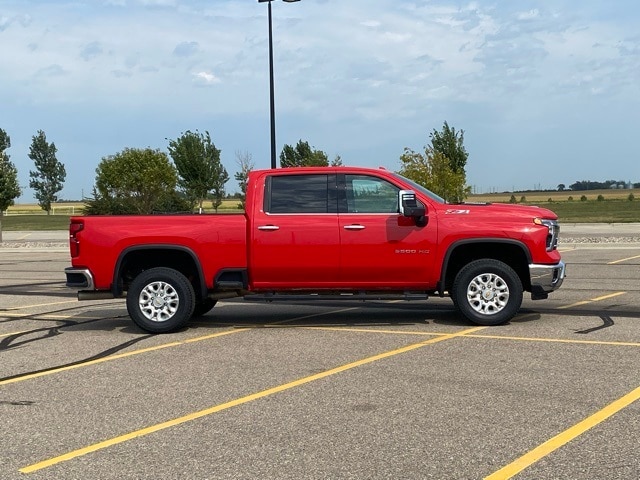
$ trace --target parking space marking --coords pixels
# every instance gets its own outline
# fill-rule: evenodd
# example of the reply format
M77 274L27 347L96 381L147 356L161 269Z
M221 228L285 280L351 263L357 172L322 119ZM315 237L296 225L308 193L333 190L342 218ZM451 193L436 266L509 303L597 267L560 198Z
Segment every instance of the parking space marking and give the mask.
M237 406L297 387L368 364L384 359L421 348L425 346L463 336L486 328L488 327L474 327L454 333L446 334L420 342L372 356L346 364L309 376L264 390L221 404L161 423L144 428L82 448L19 469L20 473L30 473L91 453L143 436L188 422Z
M65 366L7 379L0 381L0 386L8 384L15 383L31 379L80 368L119 359L163 349L193 343L249 330L256 327L243 327L225 331L168 343L127 352ZM274 324L301 320L309 318L338 313L359 308L358 306L344 309L312 314L276 322Z
M637 388L588 417L577 424L560 433L517 459L511 463L485 478L484 480L504 480L509 479L520 472L561 447L618 412L640 399L640 387Z
M612 265L624 262L630 260L632 260L640 258L640 255L636 255L636 256L626 258L618 260L617 260L607 263L607 265Z
M616 297L628 293L624 291L620 291L622 292L617 292L599 297L584 301L577 302L572 304L562 306L556 308L560 309L566 309L584 305Z
M105 357L80 363L35 373L0 381L0 386L40 377L102 363L141 354L204 340L232 334L247 330L243 329L230 330L195 338L163 344Z
M72 300L65 301L39 304L33 305L29 305L18 307L10 307L5 310L9 311L24 310L24 309L40 307L57 305L69 303L76 303L78 302L77 298Z
M0 334L0 338L5 337L11 336L14 335L18 335L29 332L28 331L29 330L25 331L19 331L15 332L7 333Z
M600 345L609 346L623 346L640 347L640 343L632 342L601 341L593 340L582 340L562 339L546 338L524 337L516 337L492 335L467 335L467 337L474 338L496 339L501 340L521 341L554 343L575 344Z

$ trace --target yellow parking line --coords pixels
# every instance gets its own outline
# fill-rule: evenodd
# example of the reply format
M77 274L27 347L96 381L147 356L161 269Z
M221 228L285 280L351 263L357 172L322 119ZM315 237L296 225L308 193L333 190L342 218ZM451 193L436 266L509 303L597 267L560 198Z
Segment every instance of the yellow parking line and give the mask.
M516 337L492 335L484 335L481 334L477 335L467 335L467 337L474 338L494 339L501 340L522 341L552 343L575 344L597 345L612 346L623 346L640 347L640 343L634 342L623 342L607 341L585 340L560 339L548 338L522 337Z
M636 256L630 257L614 261L608 263L608 265L611 265L621 263L630 260L632 260L640 258L640 254Z
M13 335L17 335L29 332L27 331L17 331L19 332L15 332L0 334L0 338L5 337L11 336Z
M58 373L84 367L154 351L201 341L241 332L251 329L249 327L245 327L188 339L179 341L172 342L155 346L122 353L84 362L48 370L0 381L0 386ZM276 323L290 322L313 317L338 313L354 309L359 307L353 307L340 310L334 310L327 312L318 313L281 321Z
M604 300L622 295L628 293L623 291L622 292L618 292L606 295L588 300L578 302L568 305L557 307L559 309L566 309L587 304Z
M540 445L501 469L486 477L485 480L502 480L509 479L523 470L564 445L639 399L640 399L640 387L637 388L592 415Z
M56 305L70 303L77 303L78 301L77 299L73 299L73 300L58 302L39 304L22 306L20 307L11 307L7 309L9 311L24 310L24 309Z
M5 380L0 382L0 386L27 380L57 373L62 372L119 359L172 347L186 344L240 332L248 329L237 329L204 336L181 341L172 342L155 346L105 357L80 363L35 373Z
M187 415L141 429L116 437L40 462L21 468L20 473L31 473L57 464L84 455L146 435L191 421L243 404L303 385L364 365L380 360L411 351L441 341L463 336L487 327L475 327L451 334L447 334L369 357L333 368L322 372L252 394Z

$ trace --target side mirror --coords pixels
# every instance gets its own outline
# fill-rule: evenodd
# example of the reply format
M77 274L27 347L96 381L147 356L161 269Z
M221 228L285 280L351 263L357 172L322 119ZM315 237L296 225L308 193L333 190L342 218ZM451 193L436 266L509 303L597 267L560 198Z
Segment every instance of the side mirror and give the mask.
M399 211L402 216L414 218L417 226L423 226L427 225L426 208L421 202L419 202L414 191L412 190L400 190L398 193Z

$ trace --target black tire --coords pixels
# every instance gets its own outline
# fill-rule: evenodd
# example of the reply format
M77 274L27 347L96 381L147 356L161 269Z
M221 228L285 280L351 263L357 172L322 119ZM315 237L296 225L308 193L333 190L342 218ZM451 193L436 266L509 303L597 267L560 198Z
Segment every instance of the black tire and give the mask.
M207 313L216 305L217 301L209 298L204 299L206 300L196 303L192 316L193 317L197 317L205 315Z
M464 317L473 323L485 326L490 326L504 324L513 318L517 313L522 303L523 293L522 283L519 277L511 267L500 261L492 259L482 259L471 262L459 271L454 281L451 295L455 306Z
M184 326L192 315L195 303L195 295L193 287L186 277L181 272L168 268L160 267L147 270L138 275L132 282L128 291L126 302L129 315L135 323L143 330L154 333L164 333L176 330Z

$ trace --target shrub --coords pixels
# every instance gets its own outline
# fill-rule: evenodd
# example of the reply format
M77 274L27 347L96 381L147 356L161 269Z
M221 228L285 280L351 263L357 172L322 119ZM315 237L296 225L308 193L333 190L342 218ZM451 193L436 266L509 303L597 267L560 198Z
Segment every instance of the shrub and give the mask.
M516 203L516 199L515 195L511 195L509 202L509 203L514 204Z
M604 196L600 194L599 196L598 194L597 201L603 201L605 200Z
M522 195L524 196L521 196L520 201L520 203L525 203L526 201L526 196Z
M569 202L575 201L574 200L573 196L569 196L568 199Z
M582 195L580 199L580 201L587 201L587 197L584 195Z
M633 193L630 193L628 197L627 196L628 201L634 201L634 197L635 198Z

